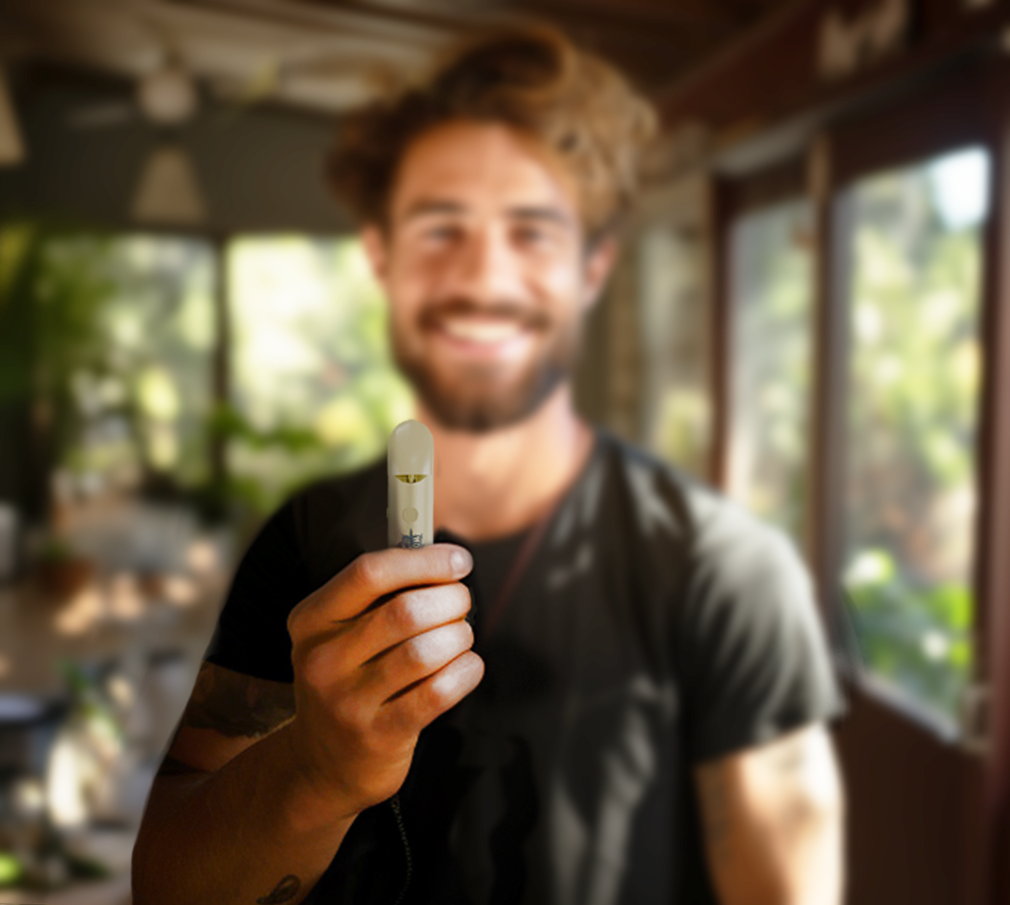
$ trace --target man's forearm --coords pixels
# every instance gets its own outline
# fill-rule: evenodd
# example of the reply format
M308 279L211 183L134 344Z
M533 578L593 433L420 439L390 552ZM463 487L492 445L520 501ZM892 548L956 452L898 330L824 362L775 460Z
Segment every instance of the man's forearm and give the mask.
M134 853L133 866L134 902L138 905L202 905L276 905L296 905L303 900L324 872L353 821L339 801L323 799L314 792L308 777L300 774L290 755L290 723L248 748L214 773L169 771L155 779Z

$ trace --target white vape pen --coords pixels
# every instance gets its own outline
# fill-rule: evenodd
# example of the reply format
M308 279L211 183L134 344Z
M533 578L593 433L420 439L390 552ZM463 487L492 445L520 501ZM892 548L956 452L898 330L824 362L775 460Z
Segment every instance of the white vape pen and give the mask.
M408 420L398 425L391 433L388 444L387 464L388 472L388 546L409 548L426 546L433 542L433 501L434 447L432 435L425 425L415 420Z

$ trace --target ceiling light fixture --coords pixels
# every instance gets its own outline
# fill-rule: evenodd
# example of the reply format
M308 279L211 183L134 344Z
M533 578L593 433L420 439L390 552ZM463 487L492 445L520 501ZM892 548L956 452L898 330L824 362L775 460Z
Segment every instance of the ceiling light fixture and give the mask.
M198 98L195 82L186 70L174 62L170 62L140 79L137 86L137 101L145 117L154 124L161 126L172 126L181 124L191 118L197 110Z
M153 149L143 167L131 208L131 213L134 220L140 223L169 226L196 226L205 222L207 215L206 206L191 158L183 148L175 144L161 144Z

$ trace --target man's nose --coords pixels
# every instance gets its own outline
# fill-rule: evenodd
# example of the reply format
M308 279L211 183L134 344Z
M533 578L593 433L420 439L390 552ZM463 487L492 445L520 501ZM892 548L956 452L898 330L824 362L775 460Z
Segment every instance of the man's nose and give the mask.
M516 252L510 245L506 236L497 230L487 229L473 232L460 248L457 262L450 275L451 286L446 287L451 294L470 298L476 302L493 302L497 300L522 298L523 284L521 263Z

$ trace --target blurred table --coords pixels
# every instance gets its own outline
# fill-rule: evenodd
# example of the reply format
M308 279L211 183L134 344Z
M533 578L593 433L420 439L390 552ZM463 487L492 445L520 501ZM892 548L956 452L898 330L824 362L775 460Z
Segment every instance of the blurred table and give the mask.
M131 905L132 899L129 867L135 836L133 831L99 831L82 834L83 846L91 856L99 859L114 871L115 876L101 880L77 881L62 889L46 892L15 890L0 890L0 905Z
M144 592L137 577L125 572L96 578L68 599L57 599L43 592L31 581L0 589L0 692L15 692L56 698L65 692L60 664L67 661L80 663L114 659L142 651L177 650L198 661L213 631L224 590L225 578L220 572L197 576L178 575L164 577L159 593Z
M126 733L148 761L144 770L127 779L136 787L129 792L136 804L130 826L116 832L82 829L84 841L94 843L92 856L113 870L114 876L102 881L77 881L63 889L47 893L0 890L2 905L130 905L129 859L140 811L156 764L184 705L217 619L228 576L222 567L144 578L125 570L99 572L70 597L56 597L43 591L32 579L0 590L0 694L25 696L45 702L65 702L69 696L62 664L72 663L79 667L113 665L117 674L133 677Z
M127 873L108 880L83 882L59 891L43 893L24 892L15 890L0 890L0 904L5 905L132 905L130 877Z

